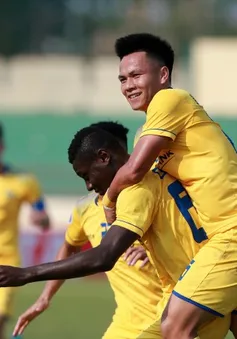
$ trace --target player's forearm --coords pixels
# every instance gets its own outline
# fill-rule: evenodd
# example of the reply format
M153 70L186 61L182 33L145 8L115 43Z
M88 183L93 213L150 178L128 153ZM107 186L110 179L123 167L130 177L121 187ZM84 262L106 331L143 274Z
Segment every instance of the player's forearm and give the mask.
M109 198L112 202L116 202L118 195L120 194L122 190L126 188L136 184L141 181L146 173L143 169L138 167L138 168L128 161L125 165L120 168L113 180L109 188L108 193L107 193Z
M86 276L106 271L111 269L116 261L112 262L111 258L107 255L107 251L103 251L103 250L99 245L98 247L76 254L66 259L55 262L39 265L23 269L24 271L24 284L29 283L37 281L56 280L69 279Z
M46 264L39 265L26 268L21 268L17 267L0 265L0 287L21 286L33 282L38 281L55 280L70 279L78 277L81 277L111 270L121 255L139 238L139 234L122 227L113 225L103 238L100 245L96 247L83 252L77 253L66 259Z
M65 280L53 280L47 282L40 296L40 298L47 299L45 300L50 301L57 292L61 287L63 284ZM80 248L75 249L77 248L70 246L69 246L65 243L64 243L59 250L56 256L55 261L57 261L62 260L67 258L73 254L77 252L79 252Z
M161 137L154 135L149 135L141 138L136 145L133 151L125 165L120 168L111 184L107 194L110 201L115 202L118 196L123 189L136 184L140 182L144 178L145 174L149 171L157 157L162 149L166 149L168 145L170 139L166 137Z

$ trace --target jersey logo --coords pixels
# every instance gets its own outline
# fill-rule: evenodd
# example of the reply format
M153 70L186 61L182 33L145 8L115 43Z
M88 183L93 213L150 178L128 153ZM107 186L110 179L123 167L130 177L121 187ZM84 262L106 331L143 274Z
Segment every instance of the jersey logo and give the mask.
M159 157L157 157L155 161L154 166L155 166L152 170L153 173L159 175L160 179L163 179L166 174L166 172L165 172L159 168Z
M160 155L159 155L156 161L157 163L157 165L160 169L164 167L166 163L170 161L175 155L171 150L167 150L169 151L165 151Z
M111 224L104 222L103 221L100 225L102 229L101 234L102 238L105 236L109 229L111 225Z

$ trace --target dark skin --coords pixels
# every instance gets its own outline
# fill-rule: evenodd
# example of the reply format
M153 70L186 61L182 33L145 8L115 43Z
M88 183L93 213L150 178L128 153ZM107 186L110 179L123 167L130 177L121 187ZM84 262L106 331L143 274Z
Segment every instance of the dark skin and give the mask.
M156 93L163 89L166 89L171 87L169 72L168 68L155 59L141 51L126 56L121 60L119 70L119 78L121 85L121 91L127 100L133 110L139 110L146 113L149 105L152 99ZM108 196L111 201L116 202L119 193L125 188L140 182L151 167L161 150L168 148L170 139L166 137L148 135L141 138L136 145L129 159L117 173L108 190Z
M19 268L8 266L0 266L0 287L15 286L19 286L38 281L50 280L69 279L78 277L82 277L111 270L121 255L140 237L135 233L116 225L110 228L110 229L102 240L100 245L84 252L78 253L71 257L66 259L51 263L24 268ZM105 192L113 178L117 170L125 163L128 158L128 154L121 148L120 152L115 154L105 150L99 149L94 159L80 159L80 161L74 161L73 166L76 173L85 180L87 186L101 194Z

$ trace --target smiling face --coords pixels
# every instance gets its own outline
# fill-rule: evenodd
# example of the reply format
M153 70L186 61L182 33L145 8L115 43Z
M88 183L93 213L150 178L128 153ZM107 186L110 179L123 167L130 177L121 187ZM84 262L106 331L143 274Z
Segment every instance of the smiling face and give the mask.
M76 159L73 163L73 168L77 175L83 179L84 179L88 192L93 190L100 195L105 195L106 191L110 185L117 171L117 170L113 163L111 156L107 151L99 150L96 158L92 160L93 159L79 159L81 160Z
M136 52L128 55L123 58L120 63L119 74L119 78L121 85L121 89L122 93L126 98L133 110L138 110L146 112L149 105L154 95L160 90L169 86L169 72L166 66L161 65L158 61L148 56L146 52Z

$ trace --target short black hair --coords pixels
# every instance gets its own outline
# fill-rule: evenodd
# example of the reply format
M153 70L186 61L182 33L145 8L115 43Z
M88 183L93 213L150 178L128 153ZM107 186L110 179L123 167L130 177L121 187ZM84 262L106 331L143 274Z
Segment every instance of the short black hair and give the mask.
M128 147L128 144L127 135L129 131L130 130L118 122L108 121L99 121L101 122L91 124L89 127L94 127L99 128L110 133L124 144L125 144L127 150Z
M72 140L68 149L68 160L72 165L75 159L80 157L93 159L97 154L98 149L103 148L112 151L116 151L124 149L119 142L117 138L116 138L110 133L106 131L99 128L93 127L87 127L78 131L74 136L73 140Z
M148 33L139 33L127 35L123 37L118 38L115 43L115 51L117 55L122 61L123 57L136 52L143 51L152 57L163 63L169 70L170 78L172 73L174 61L174 52L171 46L167 41L162 39L158 36L153 35Z

